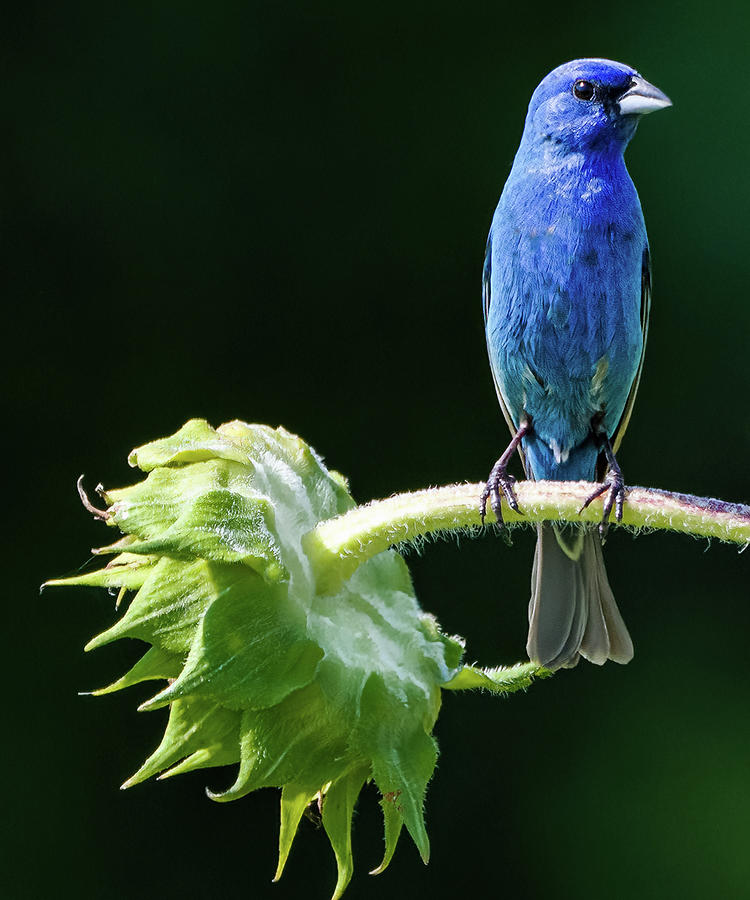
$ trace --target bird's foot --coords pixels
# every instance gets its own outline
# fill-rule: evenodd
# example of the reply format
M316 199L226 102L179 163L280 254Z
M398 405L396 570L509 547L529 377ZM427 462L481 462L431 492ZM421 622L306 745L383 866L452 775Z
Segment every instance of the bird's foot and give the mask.
M480 514L483 525L485 520L487 500L489 499L492 510L500 527L504 526L504 521L502 513L502 499L501 492L510 507L516 512L520 511L514 488L517 479L508 473L505 465L501 464L503 460L498 460L491 471L480 498Z
M599 532L602 542L605 541L609 527L609 522L611 513L614 507L616 521L621 522L623 514L623 506L626 494L626 490L622 474L619 468L610 468L603 483L588 497L581 508L581 512L585 509L596 499L606 493L606 497L603 504L603 515L599 527Z
M507 468L513 456L518 449L523 438L531 432L531 419L525 418L515 433L510 443L502 455L494 465L481 495L479 508L482 525L485 521L487 500L489 499L498 524L502 528L504 524L502 513L502 501L501 492L505 497L508 504L515 512L520 513L519 507L514 488L517 479L508 473Z

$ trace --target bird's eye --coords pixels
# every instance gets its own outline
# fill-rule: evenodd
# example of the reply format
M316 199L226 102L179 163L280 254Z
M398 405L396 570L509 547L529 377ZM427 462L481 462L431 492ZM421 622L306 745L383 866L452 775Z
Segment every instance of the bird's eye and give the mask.
M576 81L573 86L573 92L575 97L584 101L590 101L594 96L595 91L594 86L591 82L582 79Z

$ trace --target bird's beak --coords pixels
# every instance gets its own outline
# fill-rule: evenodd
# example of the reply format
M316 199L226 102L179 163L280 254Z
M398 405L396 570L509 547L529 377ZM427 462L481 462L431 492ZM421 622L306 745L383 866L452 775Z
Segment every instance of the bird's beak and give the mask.
M620 96L619 101L620 114L625 115L644 115L654 111L672 106L672 102L663 92L640 76L634 76L630 86L626 92Z

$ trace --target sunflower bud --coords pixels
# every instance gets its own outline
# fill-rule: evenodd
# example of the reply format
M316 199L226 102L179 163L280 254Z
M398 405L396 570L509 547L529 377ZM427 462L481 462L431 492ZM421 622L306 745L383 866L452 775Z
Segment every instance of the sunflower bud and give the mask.
M303 537L322 521L346 512L355 505L343 476L328 470L310 446L283 429L235 422L214 429L202 420L191 420L174 435L134 450L129 462L148 475L138 485L102 493L108 508L101 515L124 536L96 552L113 556L106 568L51 584L94 585L136 592L121 619L87 645L89 650L123 637L140 639L151 646L130 671L100 694L148 680L167 682L141 709L171 708L162 743L123 787L129 787L157 774L164 777L201 768L239 764L235 782L224 790L209 793L217 801L233 800L264 786L281 788L281 825L277 879L281 874L302 814L313 800L321 804L322 820L338 864L337 899L350 881L353 867L350 834L353 809L362 785L372 779L382 794L386 852L377 873L387 867L404 824L426 862L430 851L422 813L425 790L436 764L437 748L431 733L440 707L441 687L487 687L461 665L462 643L441 633L434 620L419 608L404 559L390 549L364 562L342 583L305 554Z

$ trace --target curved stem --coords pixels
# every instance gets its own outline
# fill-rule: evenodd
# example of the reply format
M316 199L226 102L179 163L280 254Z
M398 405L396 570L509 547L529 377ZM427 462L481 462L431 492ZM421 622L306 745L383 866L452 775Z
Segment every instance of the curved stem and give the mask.
M361 562L395 545L429 535L481 526L478 503L483 484L462 484L405 493L358 507L343 515L320 523L304 537L305 550L319 575L318 590L324 593L332 589L350 576ZM621 526L634 529L668 530L735 543L743 549L750 544L750 506L659 490L634 487L628 489ZM586 508L581 508L594 487L588 482L527 482L515 485L521 512L516 512L503 503L503 517L507 525L528 524L546 521L562 521L576 523L599 523L602 515L601 501L596 501ZM488 511L487 522L495 522L494 515Z

